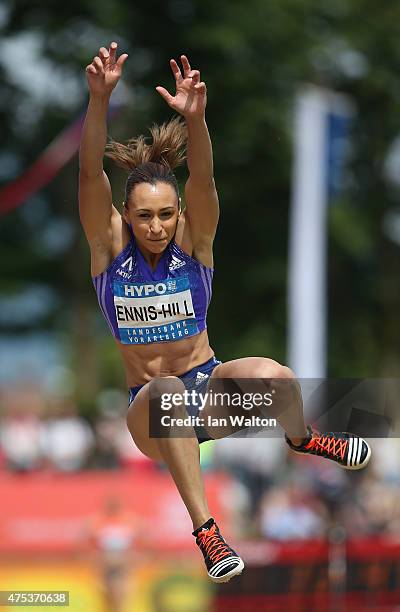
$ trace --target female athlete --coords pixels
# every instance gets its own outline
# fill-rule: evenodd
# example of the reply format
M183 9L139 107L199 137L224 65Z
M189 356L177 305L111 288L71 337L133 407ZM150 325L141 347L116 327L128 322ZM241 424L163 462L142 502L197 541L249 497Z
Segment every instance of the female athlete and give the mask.
M153 142L149 145L142 136L130 140L127 145L112 142L107 148L109 157L129 171L122 214L114 207L110 185L103 168L107 136L106 118L111 94L120 79L127 53L117 58L117 45L114 41L108 48L102 47L86 69L90 97L80 148L79 206L81 221L90 247L92 275L100 306L121 353L129 389L128 427L136 444L145 455L167 465L193 523L193 534L203 554L209 577L216 582L225 582L242 571L244 564L238 554L226 543L208 509L199 462L199 443L210 438L207 428L185 426L185 437L169 435L158 437L149 434L149 394L167 392L171 394L207 390L217 379L270 379L289 382L289 395L282 391L286 412L278 411L278 421L285 431L287 444L297 452L326 457L349 469L360 469L368 463L372 451L363 439L347 433L320 434L304 424L301 394L293 371L269 358L248 357L223 363L217 360L209 343L206 324L207 309L210 302L213 271L213 244L219 216L218 198L213 175L212 147L205 119L206 87L198 70L192 69L186 56L181 56L182 69L173 59L170 63L176 86L175 96L159 85L156 90L170 107L182 117L151 129ZM189 177L185 186L185 209L181 208L177 182L172 169L186 158ZM189 403L183 408L176 405L174 415L197 415L198 407ZM206 405L203 414L212 409Z

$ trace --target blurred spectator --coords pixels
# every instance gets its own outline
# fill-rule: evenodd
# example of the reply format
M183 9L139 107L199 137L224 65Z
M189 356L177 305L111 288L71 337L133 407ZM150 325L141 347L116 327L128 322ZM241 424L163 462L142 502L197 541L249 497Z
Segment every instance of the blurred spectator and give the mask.
M133 553L135 540L138 530L134 517L124 505L120 498L110 495L104 502L97 515L90 517L84 529L83 538L87 546L94 554L92 558L94 563L97 568L103 589L105 609L109 612L122 612L124 602L129 586L129 574L132 570L134 559Z
M286 459L288 476L292 482L296 482L301 487L312 490L314 496L324 503L328 509L331 516L334 517L337 509L343 501L351 492L352 484L354 487L354 472L352 473L353 481L349 477L349 473L331 462L322 460L317 457L306 457L295 454L288 450Z
M359 483L357 487L353 488L350 494L341 500L338 516L350 537L358 537L378 535L388 535L394 533L394 526L399 524L400 491L398 487L384 482L371 470Z
M400 438L389 438L385 439L375 439L370 441L373 449L373 468L378 478L385 481L385 482L400 486Z
M82 469L87 466L87 461L94 444L94 438L93 433L89 425L83 418L78 415L76 405L70 400L59 400L61 405L55 410L53 405L53 411L42 424L41 441L44 455L50 466L60 470L68 472Z
M94 430L96 438L96 446L91 463L91 467L102 469L114 469L120 467L137 467L143 465L155 467L154 463L137 448L129 432L126 421L127 407L127 395L115 389L104 389L99 395L96 402L98 414L94 424Z
M286 448L284 442L278 438L268 438L264 437L249 437L226 438L216 441L214 455L214 465L219 469L224 469L230 473L244 485L248 491L250 507L249 512L254 516L257 512L260 500L263 494L273 483L282 478L284 465L283 459L286 454Z
M327 512L323 505L308 492L294 484L283 487L276 486L264 495L261 503L259 517L261 534L265 537L276 540L309 539L318 539L326 536L327 520Z
M121 465L118 450L118 439L120 435L120 430L125 423L121 423L121 418L117 415L109 414L105 413L100 415L95 421L94 425L95 447L90 462L90 467L96 469L118 469Z
M3 404L2 415L0 419L0 439L1 453L6 467L12 471L27 472L39 468L41 464L40 423L39 417L43 408L44 400L39 390L33 387L25 387L20 389L11 388L3 393Z

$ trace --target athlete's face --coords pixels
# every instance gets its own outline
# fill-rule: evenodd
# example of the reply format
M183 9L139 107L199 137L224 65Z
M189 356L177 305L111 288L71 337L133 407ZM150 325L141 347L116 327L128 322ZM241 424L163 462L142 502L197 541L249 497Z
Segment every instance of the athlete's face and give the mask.
M167 183L157 182L156 184L142 183L136 185L130 194L128 204L124 210L124 219L131 227L136 240L139 245L152 253L159 253L163 251L174 236L179 215L178 199L174 188Z

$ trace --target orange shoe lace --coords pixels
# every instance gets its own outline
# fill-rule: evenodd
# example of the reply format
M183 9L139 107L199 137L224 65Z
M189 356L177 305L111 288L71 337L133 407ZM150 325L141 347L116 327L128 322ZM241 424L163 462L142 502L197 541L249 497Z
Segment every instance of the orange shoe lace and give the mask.
M225 557L231 554L230 550L226 543L222 540L220 535L216 533L216 527L214 523L210 529L199 532L198 537L199 541L199 545L204 549L206 553L214 564Z
M307 445L305 449L313 450L319 453L326 453L331 456L335 456L340 457L341 460L344 460L345 455L348 444L348 440L337 439L333 436L326 436L317 434L315 438L314 436Z

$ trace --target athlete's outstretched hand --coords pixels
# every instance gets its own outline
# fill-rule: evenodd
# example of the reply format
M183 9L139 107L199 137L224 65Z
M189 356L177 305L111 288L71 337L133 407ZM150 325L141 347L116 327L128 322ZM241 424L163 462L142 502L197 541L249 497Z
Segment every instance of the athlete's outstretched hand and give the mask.
M101 47L97 56L95 56L91 64L86 67L86 72L89 89L91 94L110 94L118 82L121 76L124 63L128 56L127 54L122 54L117 60L116 56L117 52L117 42L112 42L108 50L104 47Z
M206 102L206 84L200 80L200 72L197 70L192 70L186 55L182 55L181 60L183 68L183 75L178 65L174 59L170 59L170 64L176 83L176 92L174 97L164 87L158 86L156 89L170 107L185 117L203 116L205 112Z

